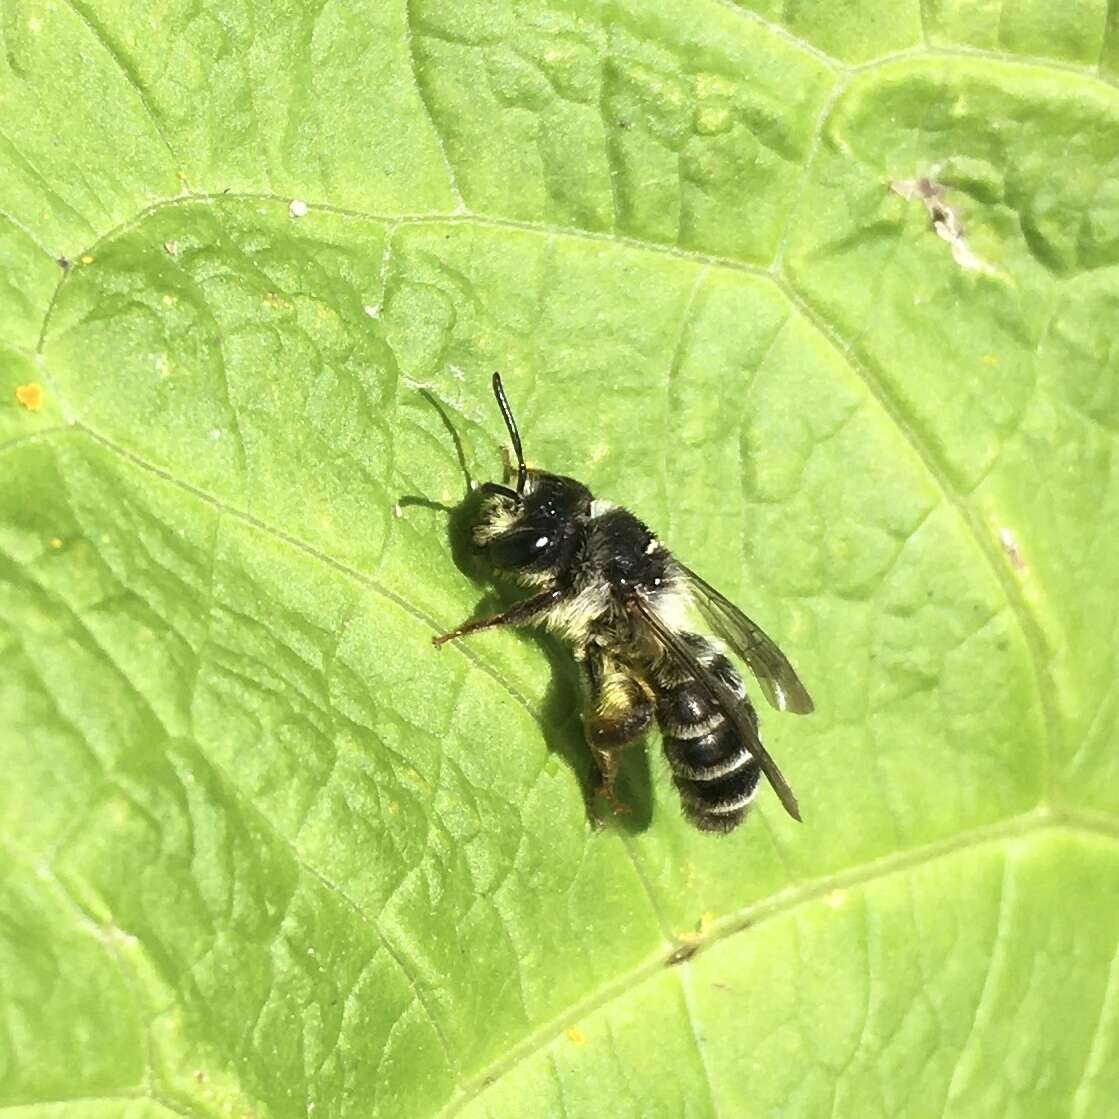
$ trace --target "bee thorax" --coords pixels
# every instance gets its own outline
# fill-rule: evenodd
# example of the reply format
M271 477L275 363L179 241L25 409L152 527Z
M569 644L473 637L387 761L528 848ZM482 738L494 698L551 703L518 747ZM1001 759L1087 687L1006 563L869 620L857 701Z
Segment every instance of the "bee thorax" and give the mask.
M590 559L620 598L638 591L646 595L655 595L668 589L675 580L671 557L645 525L626 509L608 506L592 518L588 542Z
M609 588L603 582L589 582L572 596L564 599L543 616L542 621L545 627L577 645L584 644L595 624L610 610Z

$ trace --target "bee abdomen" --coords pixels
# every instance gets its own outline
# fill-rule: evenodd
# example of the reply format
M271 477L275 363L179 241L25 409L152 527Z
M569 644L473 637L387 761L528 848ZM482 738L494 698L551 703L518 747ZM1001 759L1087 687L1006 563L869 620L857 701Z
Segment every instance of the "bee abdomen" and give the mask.
M727 720L707 690L694 679L662 687L658 698L657 713L663 736L663 745L687 817L699 830L729 832L742 821L759 785L760 769L734 725ZM732 665L721 654L707 654L705 664L744 704L748 717L755 717L746 700L742 681Z
M726 832L731 830L741 822L756 793L761 769L739 738L734 726L724 720L717 729L699 738L685 739L664 737L664 746L685 814L692 823L701 830Z

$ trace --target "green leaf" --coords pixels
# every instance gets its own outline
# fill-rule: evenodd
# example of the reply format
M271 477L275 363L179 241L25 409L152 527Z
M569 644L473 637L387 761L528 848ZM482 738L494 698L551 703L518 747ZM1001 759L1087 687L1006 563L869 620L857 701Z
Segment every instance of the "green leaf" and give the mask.
M1104 2L892 3L409 0L405 5L11 0L0 20L0 870L0 1106L17 1118L223 1116L1109 1116L1119 1095L1119 757L1116 747L1119 311L1119 28ZM635 812L596 831L589 820L576 669L566 650L534 635L497 631L435 653L429 639L491 603L486 583L454 547L465 480L497 477L505 435L487 383L501 369L532 461L575 475L640 516L781 641L816 699L811 719L762 712L766 741L798 792L806 823L786 819L769 791L732 837L701 836L683 821L656 739L627 755L620 790Z

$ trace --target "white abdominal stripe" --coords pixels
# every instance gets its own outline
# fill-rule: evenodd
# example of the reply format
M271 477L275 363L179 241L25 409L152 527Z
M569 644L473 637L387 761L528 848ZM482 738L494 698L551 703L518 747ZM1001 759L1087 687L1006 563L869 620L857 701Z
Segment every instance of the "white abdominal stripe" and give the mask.
M726 815L738 813L748 807L756 797L760 786L760 781L755 781L747 790L735 798L715 803L703 802L694 799L691 804L704 814L713 815Z
M676 739L690 740L702 737L714 731L725 722L725 717L721 711L716 711L708 718L696 723L684 723L662 716L661 721L662 732L667 736Z
M741 774L743 780L739 782L714 779L707 781L680 778L678 773L676 783L682 799L690 814L695 816L714 815L729 815L743 811L749 806L756 796L760 785L760 768L752 758L747 757L746 761L724 774L723 778Z
M689 764L675 751L667 748L666 741L666 751L668 755L671 769L675 776L700 783L711 782L742 769L753 760L753 756L745 746L740 744L738 749L724 760L704 766L694 766Z

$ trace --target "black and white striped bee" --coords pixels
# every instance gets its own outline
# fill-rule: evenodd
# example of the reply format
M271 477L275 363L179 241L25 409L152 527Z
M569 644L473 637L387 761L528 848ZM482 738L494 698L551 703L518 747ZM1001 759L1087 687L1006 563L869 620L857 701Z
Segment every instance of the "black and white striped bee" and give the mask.
M777 709L806 715L813 710L812 700L783 653L763 631L710 585L675 559L647 527L627 510L598 499L578 480L526 467L518 430L497 372L492 385L518 462L515 488L491 482L481 486L482 502L472 537L495 569L536 592L499 614L469 622L434 639L437 646L470 633L505 625L540 624L567 639L583 669L586 688L584 724L587 741L601 773L601 791L616 811L626 811L613 792L621 750L645 732L655 717L686 817L700 830L727 833L742 821L764 773L791 817L801 819L794 794L759 738L758 719L740 675L718 640L687 629L687 611L694 606L726 647L751 669L768 701Z

